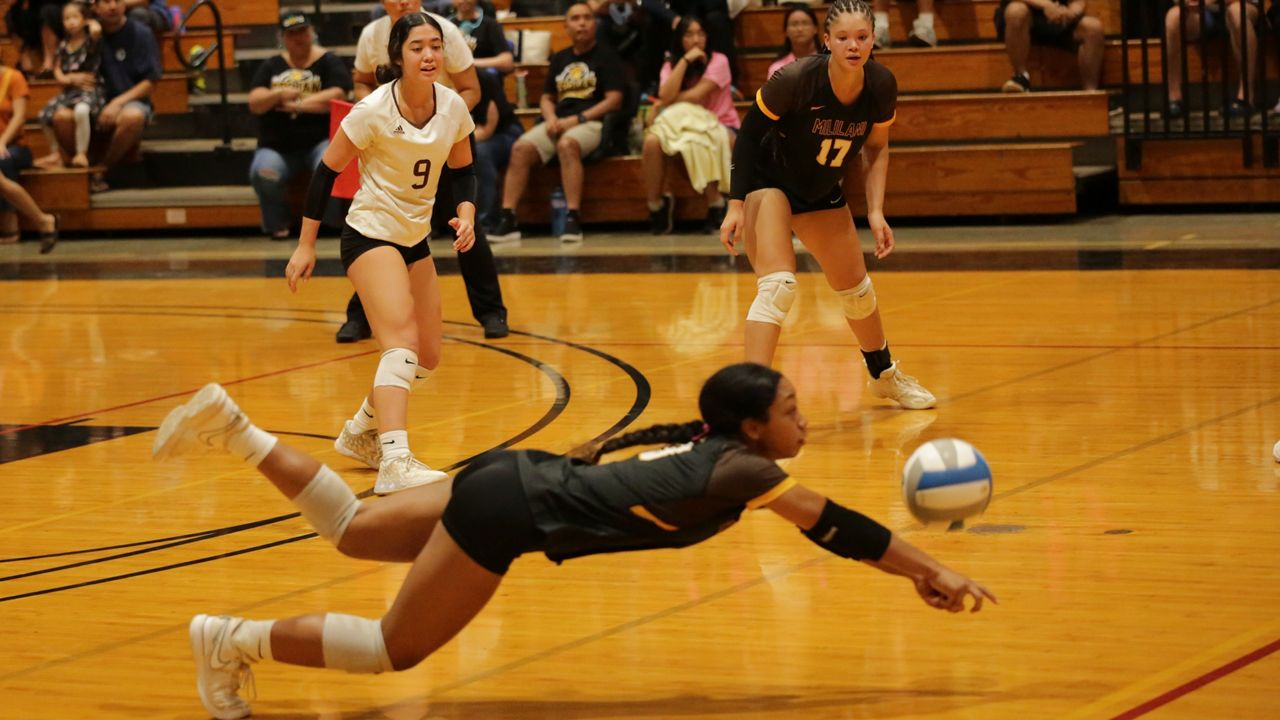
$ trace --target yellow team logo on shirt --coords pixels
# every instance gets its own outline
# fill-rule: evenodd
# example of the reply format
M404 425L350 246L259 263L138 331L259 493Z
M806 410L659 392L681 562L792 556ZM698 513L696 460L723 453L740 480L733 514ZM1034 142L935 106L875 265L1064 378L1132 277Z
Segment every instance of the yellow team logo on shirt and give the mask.
M572 62L556 77L556 83L559 100L570 99L587 99L592 97L595 93L597 85L597 76L585 62Z
M276 75L271 78L271 88L291 87L296 89L304 96L319 92L321 88L321 79L310 70L290 68Z

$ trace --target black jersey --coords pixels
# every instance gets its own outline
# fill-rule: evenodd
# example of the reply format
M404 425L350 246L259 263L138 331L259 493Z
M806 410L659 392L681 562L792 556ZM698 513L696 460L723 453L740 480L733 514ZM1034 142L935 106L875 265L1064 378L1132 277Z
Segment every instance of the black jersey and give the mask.
M806 201L815 201L829 195L842 181L845 162L856 162L860 150L874 127L891 124L895 120L897 85L891 70L872 59L864 65L864 89L851 105L842 105L832 89L828 72L829 54L820 54L799 59L781 69L757 92L755 108L772 122L755 159L756 166L751 173L754 187L732 188L734 198L763 187L779 187ZM750 139L739 137L739 146ZM741 156L735 155L735 166Z
M589 465L545 453L519 452L518 457L521 478L537 528L546 534L545 554L555 562L586 555L642 549L683 547L706 540L734 524L744 509L764 506L796 485L773 461L753 453L737 441L715 438L643 453L629 460L599 465Z

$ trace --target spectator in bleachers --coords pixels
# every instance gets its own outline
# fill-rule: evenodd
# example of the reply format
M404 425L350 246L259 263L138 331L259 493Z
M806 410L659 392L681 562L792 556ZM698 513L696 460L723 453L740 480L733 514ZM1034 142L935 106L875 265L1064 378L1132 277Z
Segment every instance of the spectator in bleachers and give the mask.
M25 122L29 87L22 73L17 69L0 66L0 244L15 244L20 238L18 212L39 229L41 236L41 253L49 252L57 241L57 219L52 215L43 212L26 190L17 182L21 171L32 166L32 152L23 145L22 129Z
M597 40L602 44L609 46L626 65L629 80L639 81L645 46L644 33L649 24L647 14L641 7L639 0L590 0L588 4L593 8L597 18Z
M643 87L647 88L656 83L656 79L667 50L672 44L674 30L684 15L698 16L707 32L708 37L707 48L726 55L735 78L737 77L736 56L732 20L726 0L640 0L649 20L649 26L644 38L646 44L640 70L640 80Z
M70 167L89 167L87 153L92 131L92 123L103 108L105 100L97 78L101 62L100 39L91 36L88 28L89 14L88 4L73 0L63 7L63 24L66 37L59 45L58 64L55 68L55 78L63 86L59 94L50 100L40 112L39 120L50 142L51 154L36 161L36 165L45 168L63 167L64 163L52 125L54 115L59 108L71 108L75 121L75 152L69 163Z
M1004 41L1014 74L1002 87L1002 91L1013 93L1029 92L1032 88L1027 63L1033 43L1076 51L1082 85L1085 90L1096 90L1099 86L1104 44L1103 25L1097 17L1085 15L1085 0L1002 0L994 16L998 37Z
M918 14L912 25L912 29L908 35L908 44L917 47L936 47L937 39L934 24L934 0L916 0ZM889 48L891 44L889 29L889 12L890 0L874 0L873 4L875 21L874 48Z
M642 157L651 227L653 234L671 233L674 223L674 196L663 191L667 155L681 155L693 188L704 195L709 205L704 231L717 231L724 217L726 202L720 191L721 182L728 184L733 133L740 127L740 119L731 99L731 78L727 59L722 53L706 53L707 35L696 17L684 17L677 27L677 41L661 71L657 105L661 111L644 138Z
M172 20L166 0L123 0L127 9L127 17L149 27L156 36L160 37L172 29Z
M783 25L784 43L782 55L769 66L766 78L772 77L778 70L799 58L815 54L824 51L816 15L806 3L796 3L788 3Z
M488 70L504 74L511 72L514 68L513 54L503 32L502 26L497 19L478 5L476 0L453 0L453 14L449 19L456 24L465 37L474 59L474 66L480 70Z
M145 26L126 17L124 0L97 0L94 6L95 14L102 29L101 47L102 59L100 73L107 102L97 117L96 129L112 134L101 163L109 168L128 156L137 147L145 127L154 114L150 98L154 83L162 75L159 52L154 34ZM66 154L71 155L75 146L75 115L70 108L59 108L53 115L53 126L60 146ZM90 190L96 193L108 189L101 173L94 173L90 179Z
M458 262L473 315L483 326L486 339L508 336L507 310L504 304L493 254L483 229L477 226L474 245L471 250L458 256ZM353 75L356 100L363 99L377 87L376 67L389 63L388 46L392 25L410 11L417 11L419 0L382 0L381 5L386 15L366 25L359 36ZM437 81L452 86L461 97L469 110L474 109L481 99L481 87L473 56L461 31L448 19L438 14L428 13L442 29L444 68ZM347 320L339 329L335 340L340 343L352 342L371 337L371 331L358 294L352 294L347 307ZM436 200L440 207L452 207L457 204L452 195L451 169L444 167L441 172ZM449 218L442 213L432 219L433 234L437 237L450 237L454 231L447 225Z
M497 188L500 171L505 170L510 160L512 147L523 132L523 128L504 92L503 83L498 75L486 72L479 75L482 93L480 102L472 111L472 117L476 127L474 161L478 184L477 211L478 225L490 229L498 220Z
M18 68L38 79L53 79L59 38L64 34L61 22L63 0L12 0L5 15L6 26L9 34L17 43L19 60Z
M559 157L561 181L566 198L569 215L560 241L580 241L582 237L580 218L584 172L582 158L596 149L602 141L603 116L621 108L624 94L624 70L620 59L607 47L597 43L595 15L586 3L576 3L569 8L564 20L573 46L554 54L551 58L544 88L539 102L543 121L521 136L514 146L504 185L503 207L493 234L495 240L519 240L520 234L515 210L526 189L531 169L537 164L545 164Z
M318 44L309 19L301 12L287 8L281 14L279 24L282 52L269 58L259 66L252 80L248 101L250 111L258 117L258 145L251 164L249 175L260 205L263 231L274 240L290 239L291 214L288 207L287 186L291 177L308 174L316 168L328 144L330 101L346 97L353 87L352 76L341 59Z
M1182 91L1182 61L1183 26L1186 30L1185 41L1191 43L1199 40L1202 33L1208 37L1220 36L1222 27L1226 24L1238 72L1241 53L1241 6L1245 5L1248 22L1244 24L1246 33L1245 44L1248 48L1247 75L1251 83L1255 82L1258 53L1258 37L1255 27L1260 15L1260 0L1226 0L1225 19L1222 3L1217 0L1184 0L1188 11L1184 19L1176 0L1165 16L1169 98L1169 114L1178 117L1185 113ZM1234 97L1228 107L1229 115L1239 117L1249 116L1251 108L1242 76Z

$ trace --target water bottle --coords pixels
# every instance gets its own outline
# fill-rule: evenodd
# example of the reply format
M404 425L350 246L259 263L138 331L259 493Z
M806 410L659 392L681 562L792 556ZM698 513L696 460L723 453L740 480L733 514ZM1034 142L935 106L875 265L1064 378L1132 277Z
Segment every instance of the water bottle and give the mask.
M520 110L529 108L527 92L527 71L523 70L518 70L514 73L515 77L517 96L517 106Z
M567 220L568 213L567 200L563 190L560 186L556 186L552 191L550 195L550 204L551 236L557 238L564 234Z

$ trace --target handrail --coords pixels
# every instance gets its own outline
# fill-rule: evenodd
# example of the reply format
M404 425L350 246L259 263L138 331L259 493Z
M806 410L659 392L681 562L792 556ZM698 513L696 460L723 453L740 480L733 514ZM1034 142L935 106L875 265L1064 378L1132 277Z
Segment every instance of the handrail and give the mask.
M213 0L197 0L184 15L182 21L175 30L173 39L175 52L180 63L189 71L203 71L210 57L216 52L219 66L219 81L221 101L220 106L223 123L223 138L222 149L230 149L232 141L226 69L227 65L224 54L224 35L221 14ZM214 16L215 42L190 59L181 48L181 38L189 22L199 9L206 6L211 10Z

